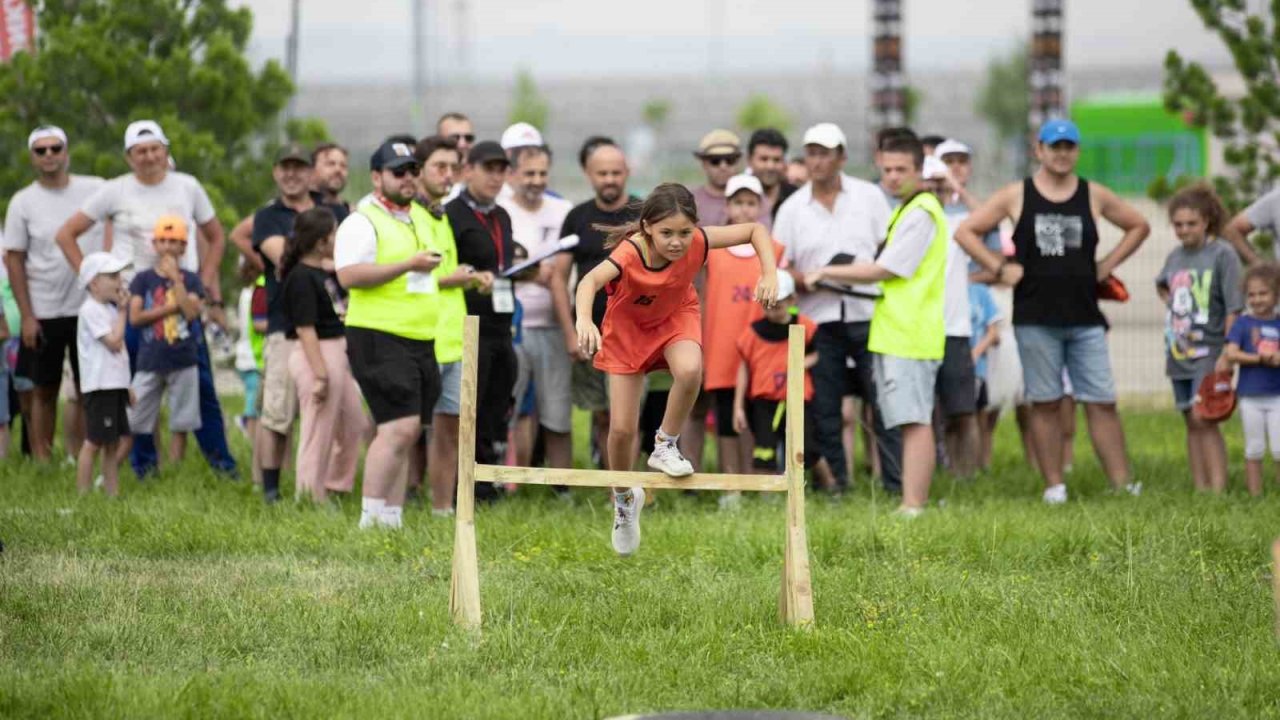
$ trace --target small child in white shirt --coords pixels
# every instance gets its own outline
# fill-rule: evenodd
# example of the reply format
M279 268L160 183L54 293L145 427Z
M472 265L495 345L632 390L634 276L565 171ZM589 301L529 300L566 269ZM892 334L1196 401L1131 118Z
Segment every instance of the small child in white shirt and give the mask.
M118 494L118 469L120 461L129 451L130 429L126 412L131 403L129 356L124 341L129 295L121 280L120 273L129 263L108 253L96 252L84 257L78 277L89 295L81 306L77 332L77 347L80 370L80 389L86 417L86 438L78 457L77 486L82 494L91 491L95 458L101 449L103 486L107 495L113 497Z

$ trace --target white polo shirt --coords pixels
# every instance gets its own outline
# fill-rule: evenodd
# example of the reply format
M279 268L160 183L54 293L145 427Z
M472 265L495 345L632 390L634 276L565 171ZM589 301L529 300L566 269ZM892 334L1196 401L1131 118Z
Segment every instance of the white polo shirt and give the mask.
M857 260L873 261L892 212L881 190L872 183L841 174L841 186L832 211L813 199L812 183L807 183L783 203L774 222L773 232L776 240L785 246L785 257L792 269L802 272L810 272L826 266L836 254L845 253ZM798 303L800 312L819 324L836 321L855 322L870 321L874 310L874 301L840 295L829 291L799 294ZM862 290L876 292L875 286L858 286Z

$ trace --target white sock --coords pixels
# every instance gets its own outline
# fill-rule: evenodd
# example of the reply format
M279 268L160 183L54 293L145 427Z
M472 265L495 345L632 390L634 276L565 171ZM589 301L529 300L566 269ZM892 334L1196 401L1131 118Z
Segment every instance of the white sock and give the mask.
M656 439L660 442L676 445L680 436L679 434L672 436L666 434L660 427L656 434Z
M381 510L379 520L383 525L394 528L402 528L402 514L403 508L400 506L392 506L386 505Z
M385 505L385 499L365 497L362 500L362 516L372 516L376 517L380 515Z

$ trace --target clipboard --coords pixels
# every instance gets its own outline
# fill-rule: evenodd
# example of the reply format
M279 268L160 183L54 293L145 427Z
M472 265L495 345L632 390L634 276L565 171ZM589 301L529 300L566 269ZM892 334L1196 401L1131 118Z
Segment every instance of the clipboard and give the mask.
M521 273L549 258L561 252L572 249L578 245L580 240L578 235L574 234L559 239L556 245L550 247L546 250L511 267L501 273L501 277L510 278Z

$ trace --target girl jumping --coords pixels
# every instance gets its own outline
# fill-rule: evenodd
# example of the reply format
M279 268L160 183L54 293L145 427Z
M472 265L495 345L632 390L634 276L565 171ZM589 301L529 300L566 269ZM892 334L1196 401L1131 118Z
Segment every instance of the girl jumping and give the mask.
M754 298L768 308L774 304L777 290L776 265L770 233L759 223L699 228L694 196L683 186L669 183L658 186L641 205L636 222L600 229L608 233L605 247L613 249L608 261L600 263L579 282L576 297L578 342L584 352L595 355L594 366L609 375L610 423L607 445L607 465L611 471L630 471L635 457L640 408L646 372L667 368L675 378L647 465L674 478L693 474L693 468L677 448L679 430L688 418L702 382L702 338L699 302L692 281L705 264L710 249L751 243L763 271ZM640 542L639 515L645 500L643 488L613 488L615 511L612 541L615 551L624 556L634 553ZM591 306L596 293L603 288L609 294L602 332L592 322ZM719 339L730 344L736 339L728 337Z

